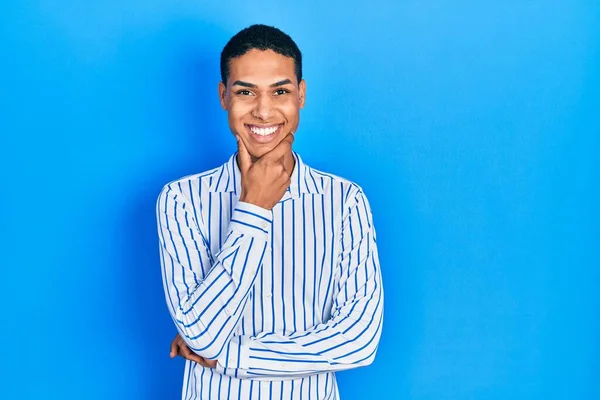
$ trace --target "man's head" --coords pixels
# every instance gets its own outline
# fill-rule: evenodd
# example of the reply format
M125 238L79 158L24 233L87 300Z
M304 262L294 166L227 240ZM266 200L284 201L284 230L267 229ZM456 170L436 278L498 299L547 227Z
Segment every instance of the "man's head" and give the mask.
M219 94L222 107L228 111L228 120L232 132L240 137L248 151L253 157L258 158L275 147L287 134L296 132L299 121L299 111L305 104L305 83L302 77L302 56L295 42L287 35L276 28L263 25L253 25L241 31L231 38L221 53L221 74L222 80L219 84Z

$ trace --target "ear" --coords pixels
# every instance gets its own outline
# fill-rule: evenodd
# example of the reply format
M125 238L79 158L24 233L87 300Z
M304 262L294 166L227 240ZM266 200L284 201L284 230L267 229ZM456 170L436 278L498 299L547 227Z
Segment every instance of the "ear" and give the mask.
M299 97L300 105L299 103L300 108L303 108L305 104L306 86L305 80L303 78L299 84Z
M219 98L221 106L223 110L227 110L227 100L226 102L227 90L226 86L221 80L218 85Z

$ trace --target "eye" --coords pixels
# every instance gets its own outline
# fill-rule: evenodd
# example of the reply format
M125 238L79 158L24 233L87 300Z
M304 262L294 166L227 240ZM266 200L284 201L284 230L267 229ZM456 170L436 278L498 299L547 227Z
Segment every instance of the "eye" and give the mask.
M245 90L243 89L238 91L237 90L236 94L245 96L250 95L251 95L251 92L249 90Z
M278 89L274 92L275 94L275 95L279 96L285 94L290 93L290 91L286 89Z

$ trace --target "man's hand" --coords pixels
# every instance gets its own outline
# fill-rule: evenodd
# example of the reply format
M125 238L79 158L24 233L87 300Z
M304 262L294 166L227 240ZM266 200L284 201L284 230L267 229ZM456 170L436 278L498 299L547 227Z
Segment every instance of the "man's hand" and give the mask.
M184 358L195 362L205 367L210 368L215 368L218 360L208 360L198 355L191 350L184 341L178 333L171 344L170 351L170 357L173 358L178 355Z
M237 136L238 146L238 162L242 176L241 180L242 190L240 197L240 201L246 202L268 210L270 210L280 201L291 182L291 171L286 170L284 163L286 155L291 155L291 146L294 140L294 135L290 133L274 148L265 154L253 163L251 156L247 150L241 139Z

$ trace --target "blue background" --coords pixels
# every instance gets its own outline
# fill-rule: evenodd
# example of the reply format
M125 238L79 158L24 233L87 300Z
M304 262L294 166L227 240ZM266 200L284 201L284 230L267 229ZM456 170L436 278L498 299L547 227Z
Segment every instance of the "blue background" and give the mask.
M386 318L378 358L372 366L339 374L342 399L600 399L600 222L599 203L600 137L600 4L596 0L331 2L163 1L46 1L3 2L0 29L1 266L2 334L0 399L178 399L184 363L168 359L168 346L175 333L164 302L159 266L154 204L162 185L180 176L209 169L223 162L236 149L217 95L219 53L229 37L244 27L257 22L276 25L294 37L304 54L307 100L295 146L309 165L352 179L363 187L371 202L377 229L386 295Z

